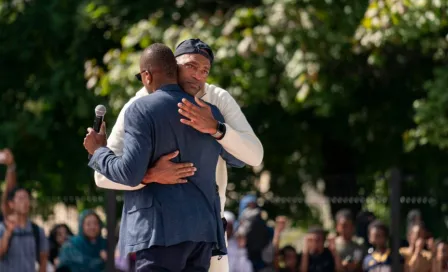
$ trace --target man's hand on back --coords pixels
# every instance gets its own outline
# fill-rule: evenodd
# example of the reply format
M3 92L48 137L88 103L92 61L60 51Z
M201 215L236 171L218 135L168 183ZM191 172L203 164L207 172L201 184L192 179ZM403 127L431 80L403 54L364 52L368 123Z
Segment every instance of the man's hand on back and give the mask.
M214 117L212 112L210 106L198 98L195 97L195 100L199 107L193 104L186 99L182 99L182 103L178 103L179 113L189 119L181 119L182 123L190 126L199 131L203 133L212 134L216 134L218 126L218 121Z
M171 184L175 184L186 183L187 181L185 178L193 176L196 170L192 163L174 163L170 161L172 159L178 156L179 150L174 152L163 156L155 163L155 165L148 170L144 178L142 183L146 184L150 183Z

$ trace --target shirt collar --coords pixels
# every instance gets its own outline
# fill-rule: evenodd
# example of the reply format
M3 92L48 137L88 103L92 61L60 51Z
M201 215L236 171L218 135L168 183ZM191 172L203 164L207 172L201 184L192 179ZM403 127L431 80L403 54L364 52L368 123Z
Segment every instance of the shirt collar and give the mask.
M388 249L383 253L376 251L375 250L372 254L372 257L375 261L380 262L385 262L389 256L390 254L390 249Z
M166 85L162 85L157 89L161 90L166 91L183 91L179 85L177 84L164 84Z
M204 86L204 88L197 93L196 96L196 97L201 98L207 94L206 89L207 91L207 83L205 83Z
M177 91L183 91L183 89L177 84L166 84L159 87L159 90L170 91L170 90ZM206 92L208 83L205 83L204 88L197 93L196 96L196 97L201 98L203 97L208 93ZM148 94L149 94L145 87L143 87L138 93L137 91L137 96L142 96Z

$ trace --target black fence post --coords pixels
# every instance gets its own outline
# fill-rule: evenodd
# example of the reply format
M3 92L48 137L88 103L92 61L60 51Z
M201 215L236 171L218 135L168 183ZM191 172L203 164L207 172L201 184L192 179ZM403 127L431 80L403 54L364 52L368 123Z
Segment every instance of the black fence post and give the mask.
M401 268L399 250L401 237L400 230L400 219L401 215L400 212L401 200L400 202L401 194L401 172L396 168L391 169L389 187L390 197L389 201L390 205L390 223L391 245L392 271L401 271Z
M116 243L115 239L116 223L116 195L115 191L111 190L106 190L105 194L106 196L106 206L107 228L107 242L108 246L107 253L106 272L111 272L115 271L115 260L114 262L115 254L115 249Z

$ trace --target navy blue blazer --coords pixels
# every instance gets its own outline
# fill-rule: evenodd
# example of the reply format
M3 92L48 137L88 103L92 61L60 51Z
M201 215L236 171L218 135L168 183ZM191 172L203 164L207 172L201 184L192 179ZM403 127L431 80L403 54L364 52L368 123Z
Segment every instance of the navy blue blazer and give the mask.
M89 166L109 179L122 184L135 187L140 184L148 168L156 162L161 156L176 150L180 151L179 156L172 161L177 162L192 162L197 169L196 173L185 184L165 185L152 183L139 190L125 192L120 235L121 253L126 254L148 248L154 245L169 246L188 241L199 242L210 242L214 244L214 255L222 255L227 253L224 237L224 231L220 215L220 202L216 182L216 167L220 154L230 166L243 167L244 163L238 160L225 151L219 143L210 135L202 133L180 122L181 116L178 112L178 104L183 97L195 104L194 98L186 93L177 85L165 85L151 95L137 99L125 112L125 124L124 151L121 157L116 156L109 148L103 147L96 151L89 162ZM211 105L214 118L224 123L224 117L215 106Z

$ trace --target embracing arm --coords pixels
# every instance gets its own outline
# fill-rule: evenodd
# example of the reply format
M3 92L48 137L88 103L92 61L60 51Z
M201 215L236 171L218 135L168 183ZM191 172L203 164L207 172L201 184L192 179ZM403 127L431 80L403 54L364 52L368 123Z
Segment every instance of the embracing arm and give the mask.
M221 89L220 91L214 90L211 88L218 88L212 85L207 86L212 90L207 90L212 104L216 105L222 114L225 120L226 129L226 133L224 137L218 141L225 149L225 150L238 159L249 165L254 166L260 165L263 159L264 151L261 143L248 122L240 107L233 97L226 91Z
M107 141L107 147L114 153L118 156L121 156L123 153L124 129L125 113L130 104L136 99L131 99L122 109L119 114L116 122ZM129 191L127 190L136 190L140 189L145 186L142 183L135 187L133 187L115 182L107 178L107 177L96 171L95 170L94 176L95 182L98 187L108 189Z
M153 127L150 117L147 113L143 113L141 108L143 104L136 101L130 105L125 114L124 129L125 133L124 138L124 144L123 155L119 158L111 149L104 147L98 148L94 153L89 163L89 166L109 179L126 186L137 187L142 181L147 169L153 149L152 131Z

